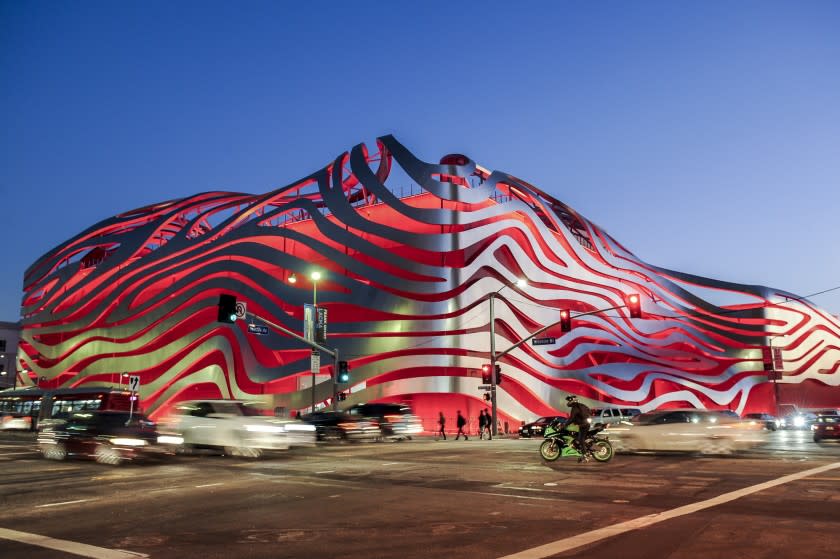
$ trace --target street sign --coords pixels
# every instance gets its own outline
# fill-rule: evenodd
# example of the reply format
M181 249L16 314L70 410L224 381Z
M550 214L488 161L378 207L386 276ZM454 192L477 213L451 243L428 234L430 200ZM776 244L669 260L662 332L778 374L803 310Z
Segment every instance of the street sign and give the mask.
M130 375L128 385L131 392L138 392L140 385L140 377L137 375Z
M256 335L269 335L269 327L265 326L253 324L248 324L248 332L252 333Z
M314 374L320 371L320 353L316 351L312 351L310 359L311 371Z
M304 304L304 339L308 342L315 342L315 324L316 306L311 304Z
M492 389L492 385L488 385L484 384L485 385L479 385L479 390L490 390Z
M321 345L325 345L327 340L327 308L323 307L317 307L317 313L315 333L315 342Z
M245 302L237 301L235 307L235 314L237 319L241 320L246 318L247 310L247 306Z
M555 344L557 340L553 337L548 337L544 338L532 338L532 345L534 346Z

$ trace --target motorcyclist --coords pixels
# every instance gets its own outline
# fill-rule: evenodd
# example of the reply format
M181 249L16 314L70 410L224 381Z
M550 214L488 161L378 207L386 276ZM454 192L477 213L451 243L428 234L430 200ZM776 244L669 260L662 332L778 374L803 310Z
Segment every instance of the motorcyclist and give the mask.
M569 415L563 424L563 429L566 429L569 425L574 424L578 426L577 447L581 454L579 461L589 458L586 455L586 449L584 444L589 428L590 411L588 407L578 401L576 396L570 395L566 397L567 405L570 409Z

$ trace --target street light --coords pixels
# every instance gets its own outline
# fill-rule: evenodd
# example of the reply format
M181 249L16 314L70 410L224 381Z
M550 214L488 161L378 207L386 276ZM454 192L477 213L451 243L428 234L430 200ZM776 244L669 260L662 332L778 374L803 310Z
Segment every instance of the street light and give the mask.
M309 276L312 282L313 292L313 299L314 315L313 319L316 323L318 319L317 304L317 283L322 277L319 271L316 270L311 272ZM316 377L315 368L311 366L311 413L315 413L315 383ZM297 278L293 273L288 279L289 283L294 284L297 282ZM314 355L318 355L318 350L313 348L312 353Z
M492 434L496 437L498 434L496 386L497 385L495 339L495 330L494 325L495 321L494 310L494 300L497 294L509 285L505 284L494 292L490 293L489 298L490 341L490 364L491 386L491 408ZM516 286L520 288L524 287L528 283L523 279L516 280Z

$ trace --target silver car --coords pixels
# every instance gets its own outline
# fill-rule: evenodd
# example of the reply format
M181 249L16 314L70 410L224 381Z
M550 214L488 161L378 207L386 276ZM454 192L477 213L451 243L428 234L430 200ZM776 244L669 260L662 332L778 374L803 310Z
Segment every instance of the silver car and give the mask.
M176 412L168 424L168 430L176 433L183 438L183 444L186 449L205 448L219 449L230 455L256 458L266 450L279 450L299 446L314 446L316 437L315 427L299 420L277 418L265 415L245 401L235 400L201 400L180 403L176 408Z
M736 451L750 448L764 442L766 436L762 427L754 422L740 420L727 414L716 411L692 409L671 409L654 411L638 415L630 421L610 425L605 431L617 451L678 451L699 452L705 454L730 454Z

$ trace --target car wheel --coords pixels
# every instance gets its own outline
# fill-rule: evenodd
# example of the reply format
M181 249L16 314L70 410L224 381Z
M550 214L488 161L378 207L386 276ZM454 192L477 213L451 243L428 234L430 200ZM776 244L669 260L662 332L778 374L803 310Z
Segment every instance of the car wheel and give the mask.
M822 439L821 438L818 434L814 434L813 439L813 440L815 443L819 443Z
M102 464L118 466L123 460L121 453L111 445L107 443L101 443L96 446L94 455L97 462Z
M329 427L325 429L322 438L323 441L328 442L342 442L345 437L343 430L337 427Z
M47 459L56 460L61 461L66 459L67 455L66 446L62 443L57 443L55 444L43 445L41 449L43 457Z
M732 454L733 450L731 441L724 439L708 439L703 445L700 450L701 454L708 455L725 455Z

